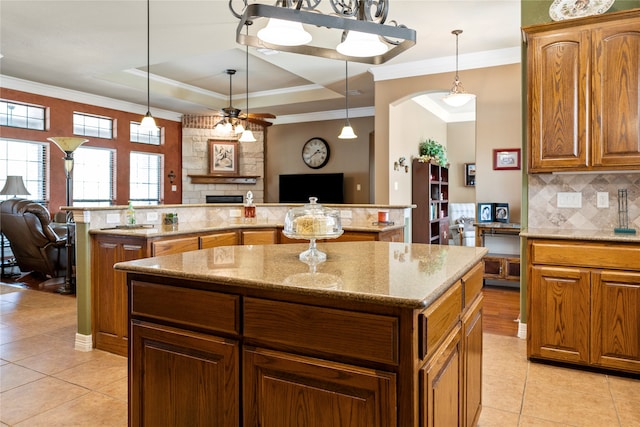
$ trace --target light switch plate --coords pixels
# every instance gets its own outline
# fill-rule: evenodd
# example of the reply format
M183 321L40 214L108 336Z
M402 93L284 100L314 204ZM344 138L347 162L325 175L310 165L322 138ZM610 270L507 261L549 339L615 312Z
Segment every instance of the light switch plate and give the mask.
M120 223L120 214L107 214L106 217L106 222L109 224L115 224Z
M231 209L229 212L229 217L232 218L237 218L241 217L241 211L238 209Z
M340 217L343 218L348 219L352 218L352 211L350 210L340 210Z
M607 192L597 192L597 208L608 208L609 206L609 193Z
M158 213L156 212L148 212L146 215L146 220L149 221L157 221L158 219Z

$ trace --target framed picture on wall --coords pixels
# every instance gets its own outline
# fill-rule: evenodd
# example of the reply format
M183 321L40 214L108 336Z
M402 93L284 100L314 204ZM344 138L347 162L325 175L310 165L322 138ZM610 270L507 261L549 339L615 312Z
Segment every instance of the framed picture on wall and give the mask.
M216 175L237 175L239 171L238 166L238 147L236 141L209 140L209 174Z
M493 149L493 170L519 170L521 167L521 149L512 148L514 149Z
M498 222L508 223L509 221L509 204L507 203L496 203L495 206L495 221Z
M478 222L483 223L494 222L494 203L478 203Z
M475 186L476 174L476 167L475 163L465 163L464 166L464 174L465 178L464 182L465 182L464 186Z

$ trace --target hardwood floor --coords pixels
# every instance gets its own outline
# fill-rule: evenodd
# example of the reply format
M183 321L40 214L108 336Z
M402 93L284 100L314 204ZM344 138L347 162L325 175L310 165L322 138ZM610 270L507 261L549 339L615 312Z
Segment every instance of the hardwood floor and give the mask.
M484 295L483 322L483 331L487 333L510 336L517 336L519 324L518 323L520 308L520 293L518 288L508 287L484 286L483 291Z

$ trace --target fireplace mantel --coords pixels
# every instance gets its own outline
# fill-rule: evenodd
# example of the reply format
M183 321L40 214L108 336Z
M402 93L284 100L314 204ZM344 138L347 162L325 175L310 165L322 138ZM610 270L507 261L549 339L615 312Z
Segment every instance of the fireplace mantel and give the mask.
M256 184L258 176L235 175L231 176L209 175L188 175L191 180L192 184Z

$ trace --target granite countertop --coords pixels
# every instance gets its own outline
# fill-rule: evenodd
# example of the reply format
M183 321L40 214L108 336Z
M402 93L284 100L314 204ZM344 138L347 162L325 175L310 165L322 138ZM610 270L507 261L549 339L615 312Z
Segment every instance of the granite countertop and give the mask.
M567 240L582 240L597 241L620 242L640 243L640 234L614 233L614 229L608 230L594 230L572 229L556 229L534 228L529 228L521 230L520 236L531 238L543 238Z
M136 227L130 228L123 226L89 230L90 234L97 234L127 236L150 237L177 235L210 231L214 232L241 228L245 229L256 228L282 228L284 223L278 222L269 222L262 220L251 222L246 222L241 218L236 220L223 222L219 221L189 222L183 222L176 225L151 224L147 225L139 223ZM348 225L342 224L343 230L348 231L382 232L400 228L404 228L404 224L384 225L374 225L371 223L353 223Z
M297 256L310 245L303 243L297 244L230 246L194 251L184 253L117 263L114 269L128 272L148 274L180 279L189 279L250 288L270 289L297 293L363 301L395 306L416 307L428 306L472 267L478 263L487 252L487 248L380 242L331 242L317 244L318 249L327 254L327 260L314 267L301 262Z

